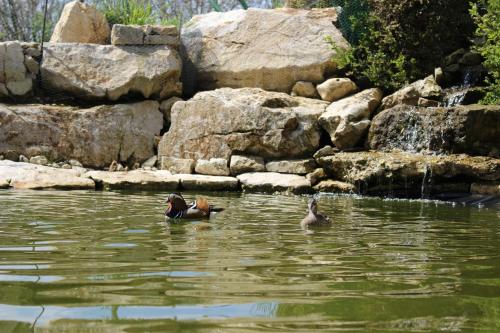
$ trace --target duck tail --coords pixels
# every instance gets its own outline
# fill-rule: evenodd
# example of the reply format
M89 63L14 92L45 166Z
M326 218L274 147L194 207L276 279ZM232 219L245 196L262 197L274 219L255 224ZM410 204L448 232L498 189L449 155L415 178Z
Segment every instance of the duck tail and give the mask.
M197 199L196 200L196 208L197 208L202 211L206 214L208 215L210 212L210 206L206 198L199 198Z

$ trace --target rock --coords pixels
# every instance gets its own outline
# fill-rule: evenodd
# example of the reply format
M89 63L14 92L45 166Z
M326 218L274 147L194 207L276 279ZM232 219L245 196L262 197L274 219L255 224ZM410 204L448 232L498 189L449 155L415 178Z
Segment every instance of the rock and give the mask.
M195 171L197 173L206 175L225 176L230 175L230 171L228 166L228 162L226 159L218 158L212 158L209 160L199 160L196 162Z
M107 190L122 190L126 189L141 190L177 190L179 186L179 179L166 171L154 171L132 170L134 171L125 172L89 171L83 175L92 179L97 183L98 187L101 187Z
M420 97L418 100L417 105L421 107L435 107L439 106L439 102L434 100L431 100Z
M9 179L4 179L0 178L0 189L4 189L9 188L10 184L10 179L8 180Z
M29 159L25 156L23 155L19 155L19 159L18 157L19 162L28 163L29 163Z
M187 159L177 158L165 156L159 156L160 164L160 169L169 171L175 174L190 174L193 172L195 165L195 160L191 159Z
M353 184L356 188L356 192L364 194L391 195L402 197L421 197L426 192L432 193L434 188L440 190L454 187L449 184L470 183L480 181L498 181L500 177L500 159L485 157L472 157L465 155L434 155L428 156L397 152L389 153L370 151L368 152L338 153L333 155L319 158L318 162L332 179Z
M201 159L220 158L229 159L232 154L244 154L261 156L265 158L289 158L306 156L311 154L318 148L321 134L317 121L318 116L323 112L327 104L321 101L302 98L294 98L282 93L269 92L256 88L247 88L239 89L223 88L218 90L198 93L191 99L185 102L177 102L172 109L172 121L170 129L163 137L159 147L159 156L193 159Z
M337 19L337 11L333 8L328 8L309 10L279 9L264 9L250 8L246 10L237 10L226 12L211 12L207 14L197 15L184 25L181 34L181 43L185 52L185 68L183 82L188 94L201 90L209 90L221 87L257 87L271 91L290 92L296 81L322 82L337 66L331 59L335 52L325 40L325 36L330 36L339 48L345 48L349 45L335 26Z
M247 173L238 175L237 177L242 186L243 190L253 192L264 192L268 193L281 192L287 192L296 194L311 193L312 189L311 185L305 177L292 174L286 174L270 172L256 172L254 173Z
M316 88L319 94L323 100L331 102L338 100L353 93L357 91L357 85L348 78L331 78L320 84Z
M23 51L22 44L16 41L10 41L8 42L0 43L0 83L1 87L0 96L7 97L7 96L20 97L26 96L30 94L32 90L33 84L31 75L27 70L24 61L25 57Z
M72 169L72 166L69 164L64 164L60 167L63 169Z
M83 166L79 161L74 159L70 159L68 162L68 164L72 165L70 166L79 167L83 167Z
M318 182L327 178L327 174L325 172L323 168L316 168L315 170L309 173L305 176L307 180L311 183L312 186L316 185Z
M37 156L35 156L30 158L29 162L33 164L43 165L47 165L48 164L48 160L45 156L41 155Z
M476 52L466 52L461 58L458 62L461 65L469 66L473 66L481 64L482 60L482 58L480 54Z
M27 56L25 56L24 59L24 64L26 68L30 73L36 77L37 74L38 76L40 65L39 67L39 63L31 57Z
M164 99L181 93L180 75L181 71L181 61L176 51L171 49L167 46L124 46L81 44L48 44L44 51L44 59L41 69L43 88L52 93L68 94L77 98L94 101L105 100L115 101L122 97L140 95L145 98L157 98Z
M337 148L344 149L355 147L366 134L370 124L370 117L372 113L379 105L383 95L381 89L375 88L363 91L353 96L332 103L319 118L320 125L330 134L330 138Z
M108 168L108 172L116 172L118 168L118 162L115 160L113 160L111 164L110 164Z
M161 102L160 106L160 110L163 114L164 122L170 124L171 120L171 110L174 104L177 102L184 101L180 98L175 96Z
M458 62L466 52L466 50L462 48L457 50L445 57L444 61L444 65L447 66L458 63Z
M0 183L9 182L10 187L18 189L49 189L70 190L91 189L95 189L95 183L90 179L81 176L80 171L58 169L40 165L24 163L19 163L5 160L0 162Z
M297 81L299 82L296 82L292 89L291 95L294 96L299 96L309 98L318 98L319 96L317 91L313 83L311 82L301 81Z
M86 43L105 44L109 41L110 33L110 29L106 18L92 5L77 1L73 1L66 4L56 25L50 40L51 43Z
M329 180L323 180L313 187L315 188L313 189L319 192L340 193L355 193L356 189L356 187L352 184L344 182L333 180L327 179Z
M312 159L302 159L298 160L287 160L271 161L266 164L266 170L269 172L287 173L292 174L297 174L304 175L313 171L317 167L316 162Z
M500 182L494 182L488 183L480 182L478 183L472 183L470 188L470 192L473 194L492 195L499 197L500 197Z
M313 156L314 159L317 159L321 157L332 155L340 151L338 148L327 145L318 150Z
M232 155L230 162L230 171L231 175L238 175L243 173L256 172L262 172L266 170L264 159L258 156L252 156Z
M87 167L102 168L107 166L115 159L132 163L136 161L141 162L154 155L154 145L155 135L160 133L162 126L162 114L158 111L159 103L151 100L137 103L96 106L88 109L80 109L73 107L42 105L6 105L0 104L0 153L5 154L10 151L29 156L43 155L52 161L65 161L75 158Z
M197 175L184 174L180 174L176 176L180 179L181 188L184 190L192 190L215 191L233 191L238 189L238 179L233 177L221 176Z
M470 155L481 155L500 156L500 106L496 105L487 106L479 105L472 105L443 108L422 108L400 105L382 112L373 118L368 137L368 148L376 150L386 151L397 150L424 153L466 153Z
M444 84L445 80L444 73L441 67L437 67L439 68L435 68L434 73L434 79L437 84L441 86L442 85Z
M399 104L414 105L415 107L418 103L419 98L434 99L436 100L440 98L442 92L441 87L437 84L432 75L420 80L415 82L397 91L391 95L384 97L380 109L382 110L390 108Z
M111 44L116 45L144 45L144 39L145 35L142 26L136 25L132 25L114 24L111 31Z
M156 166L157 160L158 160L156 155L154 155L152 156L144 162L143 161L142 167L149 167L151 168Z

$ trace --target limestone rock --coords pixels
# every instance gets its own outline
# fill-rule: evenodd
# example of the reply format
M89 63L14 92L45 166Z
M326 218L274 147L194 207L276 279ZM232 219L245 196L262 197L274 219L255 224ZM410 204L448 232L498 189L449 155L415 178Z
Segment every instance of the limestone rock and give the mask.
M317 167L316 162L312 159L300 159L296 160L287 160L271 161L266 164L266 170L269 172L287 173L292 174L297 174L304 175L313 171Z
M0 43L0 98L9 96L16 97L22 97L30 94L33 86L32 77L25 65L25 58L22 43L15 41L6 42Z
M252 156L232 155L230 162L230 171L232 175L238 175L243 173L256 172L261 172L266 171L264 159L258 156Z
M380 109L382 110L387 109L399 104L414 105L415 107L418 103L419 98L433 99L435 100L440 98L442 91L441 87L437 83L432 75L425 78L426 79L419 80L401 89L390 95L383 98Z
M310 182L305 177L291 174L285 174L270 172L257 172L253 173L247 173L239 175L237 177L245 191L258 192L265 192L269 193L278 192L288 192L296 194L311 193L312 189Z
M99 171L89 171L83 175L92 179L98 184L98 186L108 190L122 189L145 190L177 190L179 186L179 179L166 171L152 171L135 170L127 172L119 171L115 172Z
M323 100L331 102L338 100L353 93L357 91L357 87L354 82L347 78L331 78L320 84L316 88L319 94Z
M44 155L52 161L66 161L70 159L79 160L84 166L99 168L107 166L115 159L132 163L136 161L141 162L154 155L154 136L158 134L162 127L162 114L158 111L159 105L155 100L129 104L104 105L86 109L81 109L70 107L43 105L6 105L0 104L0 153L14 152L28 156Z
M111 35L111 43L114 45L144 45L144 32L141 26L137 25L132 25L114 24L112 28Z
M325 36L330 36L339 48L345 48L349 45L335 26L338 14L334 8L307 10L285 9L263 9L251 8L247 10L237 10L226 12L211 12L207 14L197 15L184 25L181 34L181 43L185 52L185 76L183 82L187 93L202 90L209 90L221 87L257 87L272 91L290 92L294 84L299 81L322 82L337 66L332 60L334 52L325 40Z
M419 108L408 106L400 105L384 111L373 118L368 137L368 145L370 149L386 151L397 150L424 153L466 153L472 155L481 155L500 156L500 106L469 105L444 108Z
M50 40L51 43L86 43L105 44L109 41L110 33L110 29L107 21L104 15L99 12L93 5L88 4L78 1L73 1L66 4L56 25Z
M68 94L79 99L96 100L109 100L114 101L128 95L140 94L145 98L158 98L163 99L181 93L180 77L181 69L181 61L176 51L171 49L167 46L123 46L84 44L48 44L44 52L44 59L41 70L44 89L56 93Z
M352 184L344 182L333 180L327 179L329 180L323 180L314 186L314 189L319 192L340 193L355 193L356 189L356 187Z
M194 159L201 159L220 158L229 159L233 153L240 154L257 155L265 158L300 157L313 153L318 147L321 134L317 121L318 116L323 112L327 104L321 101L302 98L294 98L282 93L269 92L256 88L247 88L239 89L223 88L218 90L199 93L188 101L175 103L172 110L172 121L170 129L163 137L159 146L159 156Z
M498 181L500 177L500 159L485 157L472 157L465 155L433 155L429 156L395 152L389 153L369 151L365 152L339 153L317 159L318 163L322 166L332 179L353 184L356 188L356 192L364 194L393 194L397 196L403 196L420 197L426 191L432 192L434 187L438 191L448 188L454 188L453 184L469 183L480 181Z
M178 48L180 43L179 38L179 33L177 27L171 25L167 26L155 25L130 25L114 24L111 33L111 43L114 45L168 45L174 48Z
M181 98L175 96L161 102L160 106L160 110L163 114L164 122L170 124L171 120L171 110L173 106L176 102L183 101Z
M195 171L197 173L207 175L222 176L226 176L230 175L230 171L228 165L228 160L221 158L212 158L209 160L199 160L196 162Z
M306 178L311 184L313 186L315 185L322 180L326 179L327 178L327 174L325 172L323 168L316 168L316 169L309 173L305 176Z
M74 170L66 170L33 164L13 162L8 160L0 161L0 183L4 183L8 182L11 187L18 189L58 189L62 190L95 189L95 183L90 179L81 176L81 172Z
M313 156L314 159L318 159L318 158L327 156L332 155L339 152L340 151L338 148L327 145L318 150Z
M160 169L167 170L172 173L177 174L190 174L193 172L195 165L195 160L191 159L176 158L172 157L164 156L159 156L160 164Z
M215 191L233 191L238 189L238 179L233 177L220 176L198 175L182 174L176 175L180 180L181 188L184 190L192 190Z
M355 147L366 134L370 124L370 116L374 110L378 107L382 98L382 91L377 88L365 90L352 96L333 103L327 107L326 112L319 117L319 124L330 134L330 138L337 148L344 149Z
M311 82L301 81L297 81L299 82L296 82L292 89L291 95L294 96L299 96L309 98L318 98L319 96L317 91L313 83Z
M35 156L30 158L30 163L34 164L43 165L47 165L48 163L48 161L46 157L42 155L38 155L40 156Z

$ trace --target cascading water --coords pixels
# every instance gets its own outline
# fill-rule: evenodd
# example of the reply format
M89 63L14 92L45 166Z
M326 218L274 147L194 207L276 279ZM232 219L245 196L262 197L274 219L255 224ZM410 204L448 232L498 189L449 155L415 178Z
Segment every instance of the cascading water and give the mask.
M468 69L465 73L461 84L444 90L444 96L442 101L442 105L446 107L452 107L458 105L462 105L471 87L472 87L477 83L478 79L478 75L474 73L473 69Z

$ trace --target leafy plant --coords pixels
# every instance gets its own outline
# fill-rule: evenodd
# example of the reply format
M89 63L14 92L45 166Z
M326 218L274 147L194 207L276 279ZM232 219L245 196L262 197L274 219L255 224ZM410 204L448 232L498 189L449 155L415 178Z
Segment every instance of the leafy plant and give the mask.
M137 25L153 24L157 21L157 17L153 12L152 7L149 1L133 0L103 0L98 3L98 7L101 12L103 12L110 25L116 24Z
M483 64L489 70L489 76L486 81L489 86L488 91L486 95L481 102L485 104L500 104L500 1L496 0L483 0L478 4L473 4L470 10L471 15L478 26L475 33L477 38L480 42L474 48L483 56L484 60Z

